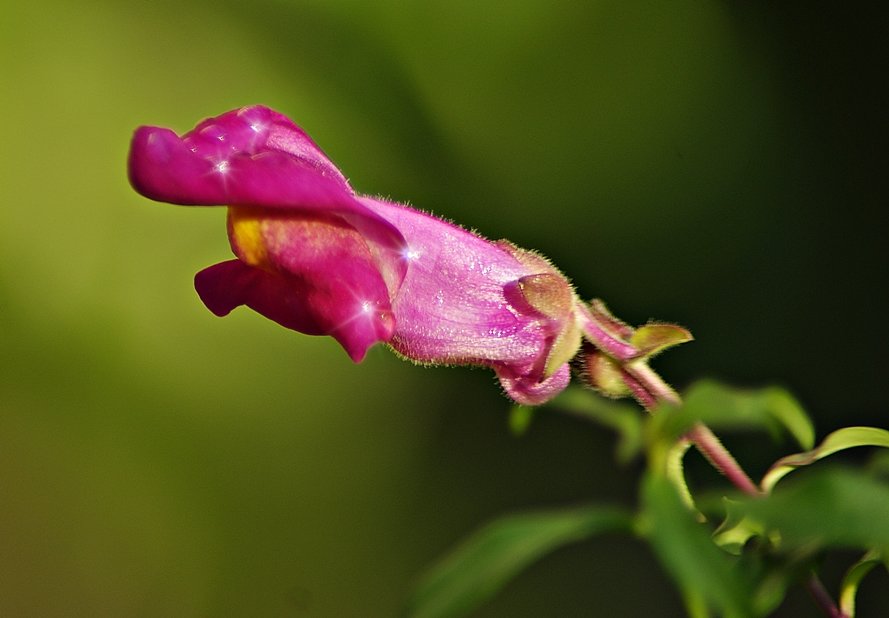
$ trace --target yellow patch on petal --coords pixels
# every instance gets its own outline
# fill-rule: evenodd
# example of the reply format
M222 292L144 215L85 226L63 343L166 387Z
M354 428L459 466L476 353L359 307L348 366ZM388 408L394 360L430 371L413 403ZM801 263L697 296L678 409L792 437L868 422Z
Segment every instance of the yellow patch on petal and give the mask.
M228 227L230 240L233 250L240 260L249 265L261 268L268 267L268 253L263 234L263 219L261 209L240 206L228 208Z

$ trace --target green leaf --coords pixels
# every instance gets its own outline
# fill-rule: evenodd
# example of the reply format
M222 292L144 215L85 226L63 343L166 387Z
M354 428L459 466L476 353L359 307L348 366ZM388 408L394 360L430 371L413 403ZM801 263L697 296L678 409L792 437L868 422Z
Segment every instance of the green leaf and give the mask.
M511 515L494 521L477 532L430 570L423 579L409 601L407 615L416 618L432 618L464 616L492 597L511 579L527 566L544 555L558 548L605 532L631 531L633 523L633 515L621 509L602 506L585 506L572 508Z
M701 605L712 608L728 617L745 617L753 614L751 603L751 591L746 578L734 568L735 559L719 549L713 542L707 528L696 522L693 515L683 503L679 494L669 480L663 476L649 474L644 482L642 499L644 507L644 533L650 540L656 554L667 571L679 585L688 604L694 600L688 611L694 610L694 615L703 616Z
M855 614L855 604L857 592L861 582L866 575L875 567L882 563L881 553L874 551L869 551L847 571L842 581L841 585L839 601L840 609L846 617L853 618Z
M666 454L665 469L666 476L673 484L687 508L697 512L697 519L702 522L707 520L702 514L696 511L695 503L687 483L684 472L684 457L691 446L691 442L687 440L680 440L673 445Z
M800 568L796 565L791 563L786 565L772 565L768 567L761 567L761 572L756 574L756 586L752 600L755 614L759 616L769 616L781 605L785 598L789 587L800 581L802 575L795 572Z
M751 601L755 615L762 616L770 615L784 600L788 587L798 582L810 572L816 553L811 550L795 551L789 555L776 556L773 550L780 544L780 533L766 530L764 525L747 514L745 503L711 493L700 498L698 502L708 512L715 511L718 505L720 511L725 513L723 522L713 533L713 542L724 551L739 558L736 568L749 583L753 591Z
M813 470L794 482L789 482L768 496L755 499L745 499L744 509L747 515L762 523L768 530L777 533L782 549L811 549L817 547L855 547L863 549L877 549L889 554L889 484L870 478L863 473L847 470Z
M799 467L806 466L837 452L851 448L865 446L873 446L889 448L889 431L871 427L846 427L829 434L817 447L809 451L787 456L779 460L767 471L761 482L761 487L767 492L771 491L777 482L786 475Z
M627 462L640 452L642 445L642 415L636 406L607 399L588 390L574 387L570 387L547 405L579 417L613 429L618 433L617 457L620 462Z
M723 497L726 512L726 516L724 520L713 534L713 541L725 551L734 555L740 555L745 544L754 536L760 536L764 534L763 526L757 522L753 521L743 513L743 509L738 502Z
M711 614L705 600L702 595L698 594L696 590L683 590L682 593L687 612L690 618L710 618Z
M786 390L775 386L752 390L744 390L725 386L713 381L700 381L691 386L680 409L681 413L704 423L714 429L757 428L763 427L775 434L780 427L785 428L803 448L811 448L814 443L814 430L810 420L799 404Z
M889 450L879 450L871 457L866 467L866 469L872 477L879 478L889 481Z

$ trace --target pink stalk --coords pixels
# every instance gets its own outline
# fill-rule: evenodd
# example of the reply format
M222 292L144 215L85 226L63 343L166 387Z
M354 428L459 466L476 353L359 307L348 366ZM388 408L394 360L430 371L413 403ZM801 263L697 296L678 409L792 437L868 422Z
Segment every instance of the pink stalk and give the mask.
M620 333L614 332L603 320L592 314L584 304L578 303L577 307L580 311L581 325L585 337L599 349L611 357L621 362L627 361L637 356L639 352L636 347L626 342Z
M808 590L816 603L828 618L851 618L837 607L818 576L813 571L806 583Z
M715 468L744 493L753 496L761 495L761 491L717 437L706 425L699 423L686 436ZM649 411L654 411L650 401L662 401L675 405L681 404L681 397L660 376L643 362L626 364L624 371L632 377L634 382L644 388L646 395L640 399L632 385L628 384L638 402Z

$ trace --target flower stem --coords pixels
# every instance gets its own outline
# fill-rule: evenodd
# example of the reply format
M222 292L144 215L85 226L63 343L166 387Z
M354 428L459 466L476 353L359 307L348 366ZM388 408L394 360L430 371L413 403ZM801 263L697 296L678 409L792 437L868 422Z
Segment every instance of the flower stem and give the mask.
M736 460L711 430L702 423L697 423L686 436L715 468L744 493L754 496L761 495L761 491L740 466ZM642 361L626 364L623 369L633 380L627 383L638 402L651 413L658 402L662 401L675 405L681 404L681 397L663 379L646 364Z
M619 363L625 383L638 403L652 413L660 401L679 406L682 400L677 392L646 364L645 359L638 359L639 350L625 340L627 334L614 326L622 324L604 310L604 305L592 311L581 304L580 318L584 336L594 345ZM686 435L711 464L741 491L754 496L762 494L759 489L710 429L699 423Z
M584 304L580 304L576 307L579 311L578 319L585 338L602 351L619 362L626 362L638 355L639 351L632 345L624 340L625 334L620 332L615 319L608 320L597 314L593 314Z
M745 493L752 496L761 496L761 491L740 466L731 454L724 446L716 435L705 424L699 423L688 434L689 438L693 441L696 447L713 466L738 488Z

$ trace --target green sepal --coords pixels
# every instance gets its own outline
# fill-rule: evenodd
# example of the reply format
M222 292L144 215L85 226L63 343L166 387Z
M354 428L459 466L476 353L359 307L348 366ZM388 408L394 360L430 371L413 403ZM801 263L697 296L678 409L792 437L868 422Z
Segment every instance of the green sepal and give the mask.
M519 290L526 301L536 310L548 317L560 319L571 313L575 300L574 294L570 285L562 275L551 273L539 273L522 277L518 281Z
M639 350L638 358L649 358L671 347L694 340L691 332L684 328L675 324L659 323L650 323L635 329L628 342Z
M559 330L551 347L544 369L544 377L550 377L561 367L575 356L580 348L582 340L582 332L573 310L577 299L569 282L558 271L539 273L522 277L517 282L518 289L523 299L531 308L547 318L559 324Z
M597 350L588 352L584 350L581 354L582 360L582 378L585 383L604 396L611 398L619 398L628 396L631 392L625 381L623 372L620 365L611 357Z
M559 368L576 356L581 346L582 340L582 331L574 320L570 320L557 335L547 358L544 373L544 377L549 377L555 373Z

